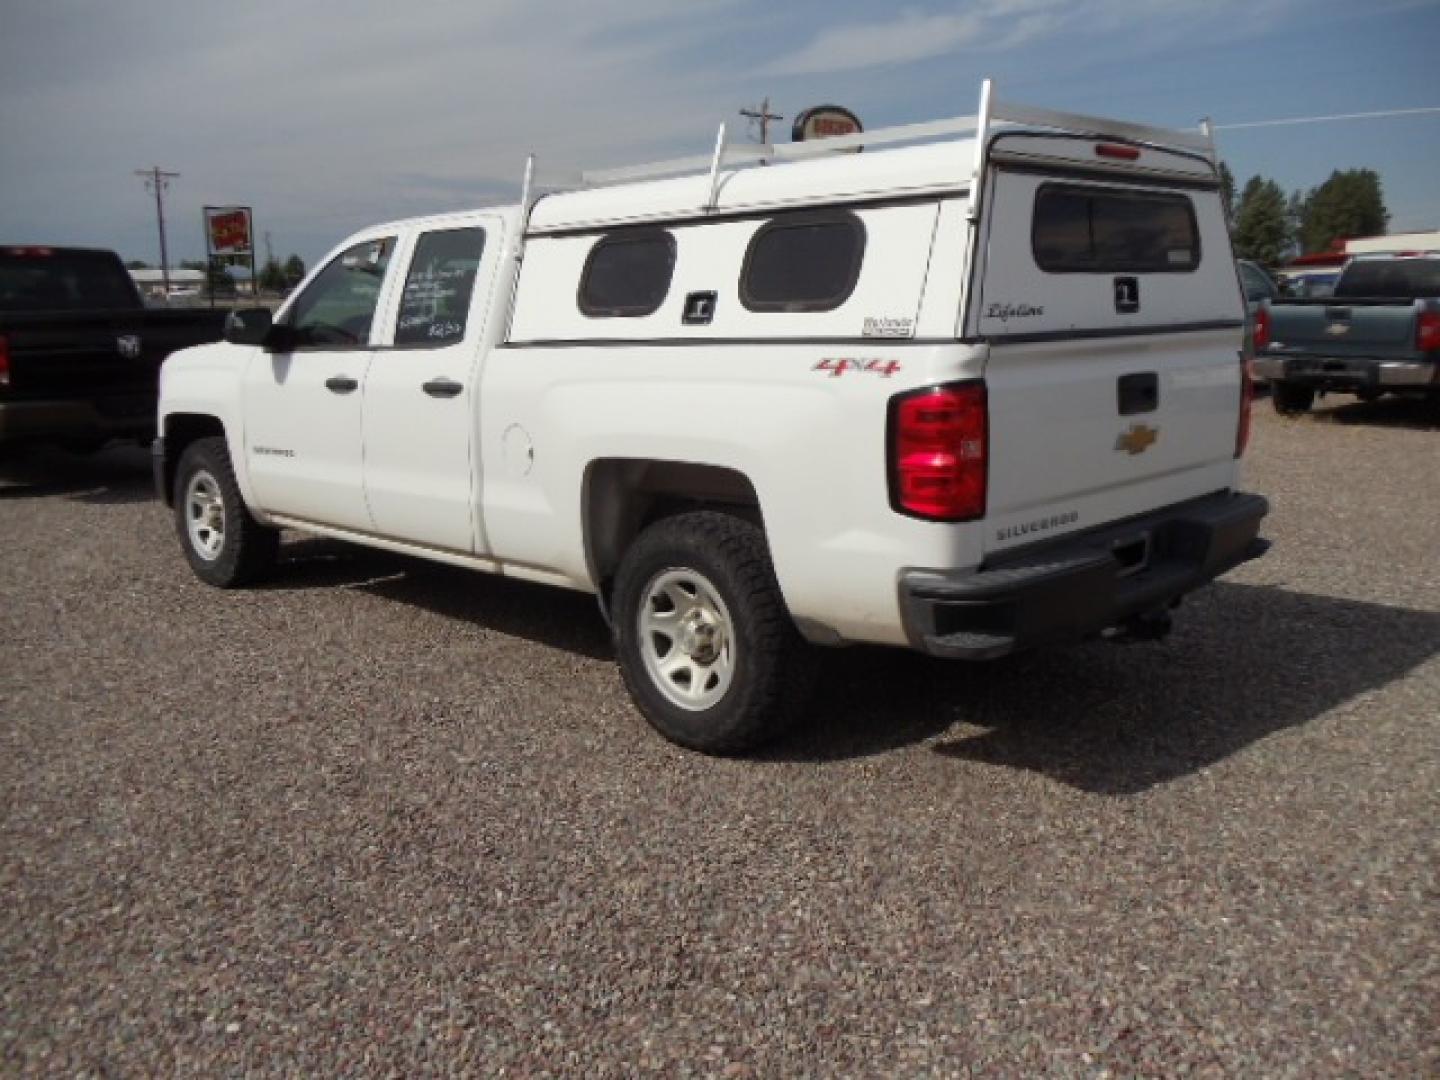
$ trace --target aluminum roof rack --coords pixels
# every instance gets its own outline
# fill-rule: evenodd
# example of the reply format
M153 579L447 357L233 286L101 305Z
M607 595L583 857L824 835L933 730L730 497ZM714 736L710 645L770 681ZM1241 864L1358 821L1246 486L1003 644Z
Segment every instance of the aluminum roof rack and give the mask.
M726 125L721 123L713 153L616 168L583 171L580 175L585 187L598 186L710 171L713 178L722 168L783 163L855 149L913 142L931 142L984 131L990 125L1008 123L1111 138L1210 154L1214 145L1206 131L1183 131L993 100L991 80L984 80L980 111L975 115L887 127L819 140L786 144L734 144L725 142Z
M976 144L973 179L978 178L983 168L989 134L997 125L1015 125L1118 140L1201 154L1214 161L1213 138L1208 120L1196 130L1179 130L999 101L993 97L993 82L987 79L982 84L978 112L974 115L894 126L817 140L775 145L726 142L727 125L720 123L712 153L607 169L591 170L537 180L534 154L527 159L521 198L521 227L514 254L520 258L535 202L546 192L579 190L655 179L709 173L708 193L700 209L708 213L716 208L723 170L784 163L837 154L845 151L909 143L931 143L972 135ZM976 204L972 191L972 215Z

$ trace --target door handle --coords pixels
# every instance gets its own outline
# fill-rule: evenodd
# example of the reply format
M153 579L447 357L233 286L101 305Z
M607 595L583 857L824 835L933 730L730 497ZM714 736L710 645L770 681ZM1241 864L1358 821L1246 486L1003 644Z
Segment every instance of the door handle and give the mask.
M356 379L346 376L333 376L325 381L326 388L336 393L347 394L357 389L359 384Z
M443 377L439 377L426 382L422 386L423 391L432 397L447 398L455 397L463 391L463 384Z

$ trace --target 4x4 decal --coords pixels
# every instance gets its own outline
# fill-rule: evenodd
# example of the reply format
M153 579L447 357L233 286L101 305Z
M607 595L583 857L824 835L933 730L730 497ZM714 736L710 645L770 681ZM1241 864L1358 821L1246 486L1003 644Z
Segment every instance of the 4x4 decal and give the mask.
M873 374L888 378L901 370L902 366L898 360L878 358L823 358L810 370L828 372L831 378L839 377L848 371L852 371Z

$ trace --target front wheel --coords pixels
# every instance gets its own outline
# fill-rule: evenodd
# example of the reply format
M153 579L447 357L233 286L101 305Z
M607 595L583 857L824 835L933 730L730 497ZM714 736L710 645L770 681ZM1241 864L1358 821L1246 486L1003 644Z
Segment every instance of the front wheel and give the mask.
M614 587L614 632L617 655L629 691L647 720L665 737L681 745L711 754L742 752L774 739L793 723L813 691L818 657L797 631L780 594L762 530L755 525L726 514L706 511L678 515L652 525L637 538L622 562Z
M1312 387L1283 382L1275 382L1272 386L1272 402L1277 413L1288 416L1299 415L1309 411L1313 404L1316 392Z
M238 587L260 579L274 564L278 549L278 532L256 522L244 504L223 437L207 437L191 443L182 454L175 473L174 510L176 527L183 549L195 575L207 583L222 588Z

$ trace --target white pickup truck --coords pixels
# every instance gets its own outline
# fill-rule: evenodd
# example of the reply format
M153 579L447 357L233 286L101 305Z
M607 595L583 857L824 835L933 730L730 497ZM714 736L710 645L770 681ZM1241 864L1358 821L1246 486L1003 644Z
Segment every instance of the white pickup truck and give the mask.
M774 736L805 707L819 647L872 642L972 660L1103 633L1156 638L1182 596L1262 551L1263 498L1237 490L1250 409L1242 298L1208 136L998 103L986 83L978 116L779 147L727 147L722 129L713 156L587 175L584 188L538 195L529 170L520 205L385 224L345 239L280 311L237 314L223 343L183 351L165 363L154 458L158 490L173 508L182 548L198 577L222 588L253 581L272 564L282 526L599 595L628 687L645 718L672 741L710 752L737 752Z

